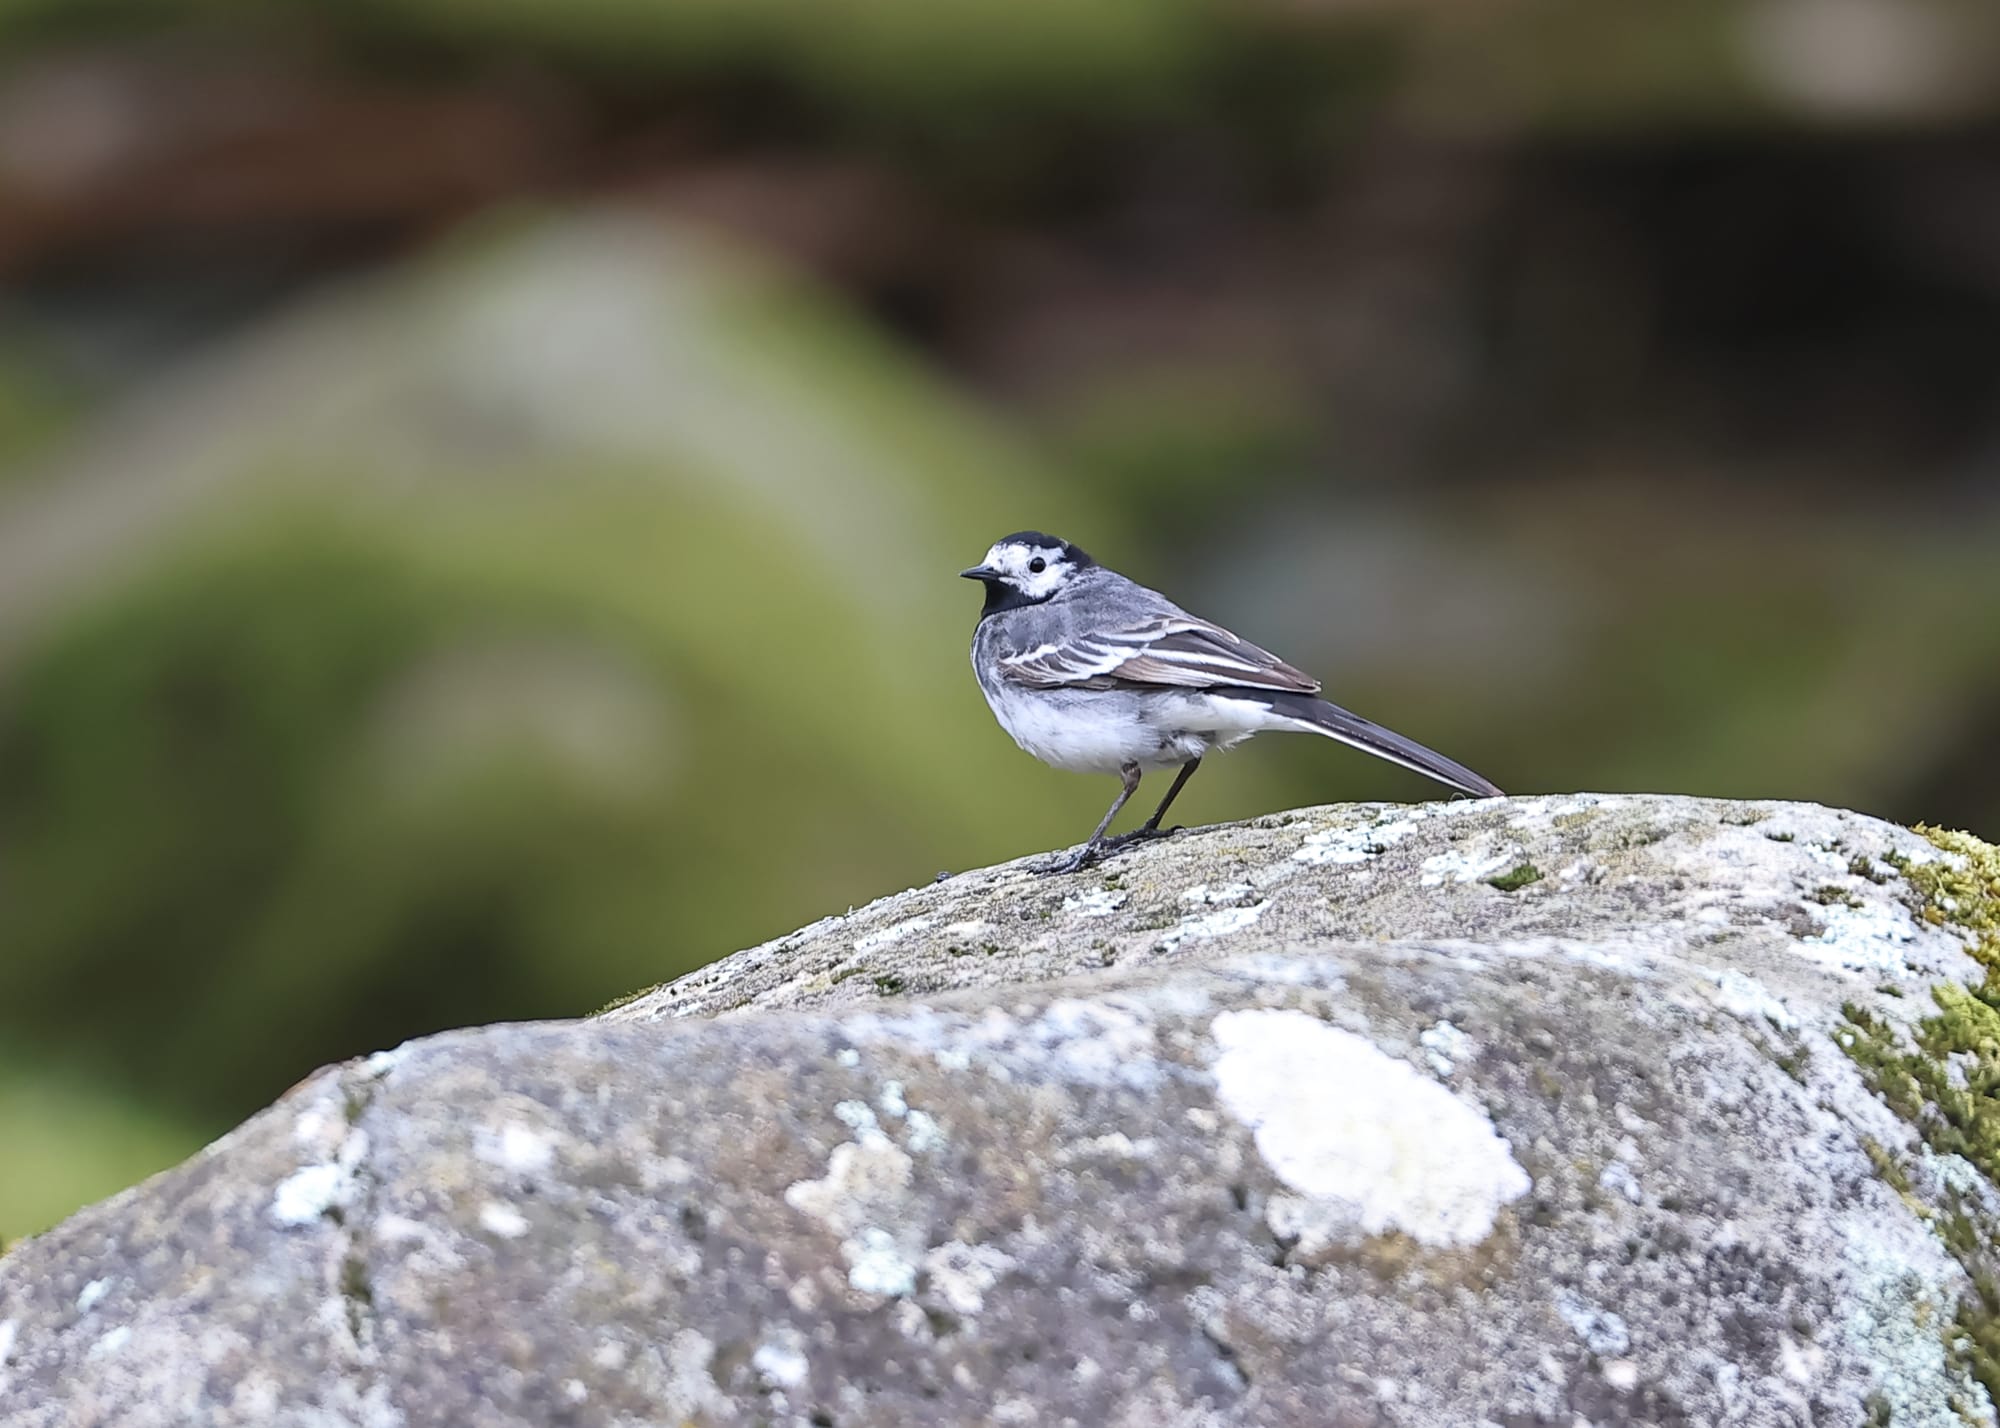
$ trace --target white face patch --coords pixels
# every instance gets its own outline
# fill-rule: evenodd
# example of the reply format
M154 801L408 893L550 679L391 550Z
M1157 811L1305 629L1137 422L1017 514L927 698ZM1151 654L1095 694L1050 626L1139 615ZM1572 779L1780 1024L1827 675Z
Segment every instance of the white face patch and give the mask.
M1019 543L1000 543L990 547L982 564L999 572L1007 582L1030 599L1039 600L1051 594L1069 578L1072 572L1064 557L1061 547L1031 546ZM1041 562L1042 569L1034 568L1037 561Z

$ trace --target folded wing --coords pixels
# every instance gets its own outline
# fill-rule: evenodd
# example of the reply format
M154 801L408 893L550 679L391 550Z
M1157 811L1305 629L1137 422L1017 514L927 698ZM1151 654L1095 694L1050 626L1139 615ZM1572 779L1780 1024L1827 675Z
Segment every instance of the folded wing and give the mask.
M1003 678L1033 688L1077 687L1106 688L1127 685L1202 689L1222 686L1315 694L1321 684L1258 646L1217 625L1183 614L1156 617L1121 630L1097 633L1043 645L1001 661Z

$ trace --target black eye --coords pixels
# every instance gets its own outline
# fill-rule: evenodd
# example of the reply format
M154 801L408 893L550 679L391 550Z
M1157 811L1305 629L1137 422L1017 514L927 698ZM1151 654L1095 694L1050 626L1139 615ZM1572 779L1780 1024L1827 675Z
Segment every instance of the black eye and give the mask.
M1030 561L1028 567L1031 573L1039 574L1046 569L1046 561L1042 558L1038 556Z

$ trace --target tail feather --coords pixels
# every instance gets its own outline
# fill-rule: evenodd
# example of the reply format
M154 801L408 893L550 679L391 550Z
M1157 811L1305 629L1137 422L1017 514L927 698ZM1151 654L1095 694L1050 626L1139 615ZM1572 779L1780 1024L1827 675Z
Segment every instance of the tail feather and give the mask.
M1394 732L1319 698L1307 695L1256 690L1253 696L1277 713L1322 734L1429 777L1475 797L1504 797L1498 786L1468 768Z

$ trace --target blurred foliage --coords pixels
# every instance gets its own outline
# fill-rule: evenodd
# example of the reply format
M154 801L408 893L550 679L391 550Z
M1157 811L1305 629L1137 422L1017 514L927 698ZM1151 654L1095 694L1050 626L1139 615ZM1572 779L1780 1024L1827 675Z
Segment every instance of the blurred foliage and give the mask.
M671 6L632 0L380 0L359 10L366 23L481 44L517 44L631 71L670 75L763 70L847 105L892 112L976 108L995 101L1034 108L1052 103L1110 109L1161 101L1181 91L1201 60L1219 13L1212 0L1107 0L1084 6L1057 0L960 0L946 8L907 0L685 0Z
M1056 0L962 0L947 8L906 0L693 0L665 5L633 0L169 0L0 0L0 33L28 43L122 29L142 31L190 25L281 31L294 26L326 27L354 41L405 45L404 57L513 53L647 81L703 82L724 75L766 79L852 115L936 116L1004 103L1024 111L1127 113L1178 104L1218 57L1218 41L1267 28L1272 14L1249 24L1216 0L1107 0L1083 7Z
M1319 119L1393 86L1407 92L1413 111L1455 128L1517 122L1582 133L1608 125L1721 124L1841 112L1991 113L2000 76L2000 16L1986 0L1694 0L1680 4L1607 6L1595 0L1355 0L1334 4L1223 0L960 0L945 6L916 0L273 0L0 0L0 38L25 43L112 32L194 28L329 34L378 49L377 60L528 58L638 85L756 84L765 105L808 104L861 129L883 123L918 141L976 142L996 158L1037 125L1054 135L1082 118L1158 120L1201 113L1245 124L1268 152L1296 141Z
M1127 514L1127 529L1150 545L1173 546L1212 527L1214 508L1248 483L1264 488L1304 469L1316 436L1312 418L1284 373L1229 368L1210 371L1174 366L1128 369L1070 395L1048 420L1052 441L1074 467Z
M38 1055L32 1063L8 1057L0 1057L0 1134L4 1134L5 1173L0 1175L0 1252L14 1239L55 1222L78 1205L104 1196L184 1157L203 1139L194 1125L172 1121L144 1108L125 1085L96 1083L63 1073L55 1059Z
M0 345L0 485L30 470L29 460L51 445L79 413L82 402L62 385L47 362L27 352L11 351Z

